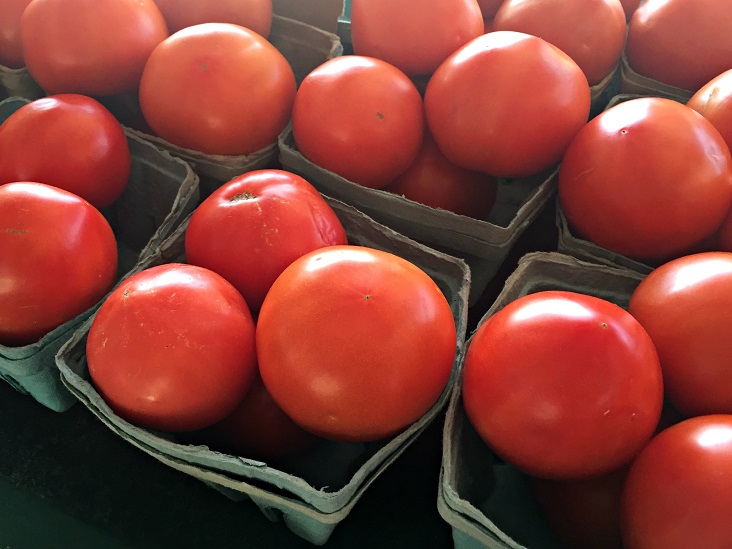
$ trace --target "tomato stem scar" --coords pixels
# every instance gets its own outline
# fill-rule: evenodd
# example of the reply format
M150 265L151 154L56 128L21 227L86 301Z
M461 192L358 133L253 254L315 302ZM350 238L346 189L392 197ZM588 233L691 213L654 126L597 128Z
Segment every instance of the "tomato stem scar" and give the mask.
M257 197L258 196L254 194L249 191L245 191L242 193L240 193L233 196L229 199L229 202L236 202L244 200L249 200Z

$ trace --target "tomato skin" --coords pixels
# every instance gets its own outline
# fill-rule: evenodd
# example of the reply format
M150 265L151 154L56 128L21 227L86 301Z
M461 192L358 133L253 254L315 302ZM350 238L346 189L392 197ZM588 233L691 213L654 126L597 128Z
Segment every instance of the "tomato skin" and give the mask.
M272 0L218 0L214 3L207 0L154 0L164 17L171 34L190 26L203 23L212 22L231 23L243 26L267 38L271 29L273 13Z
M437 286L421 269L393 254L359 246L334 246L307 254L293 262L276 280L262 305L257 326L257 351L261 376L272 397L288 416L305 429L325 438L348 441L373 441L394 435L424 415L436 402L449 380L456 352L456 329L449 304Z
M483 440L508 463L532 476L556 479L579 479L603 475L628 463L652 435L660 417L663 389L658 357L650 339L639 323L623 309L602 299L566 291L543 291L517 299L486 320L474 334L466 353L463 371L463 401L467 417Z
M521 177L537 173L559 162L570 141L587 120L590 108L590 92L586 78L575 62L557 48L537 37L511 31L495 31L475 39L453 54L435 71L427 86L424 99L427 122L434 138L443 154L458 166L500 177Z
M424 130L424 117L422 99L414 83L400 70L382 60L349 54L329 60L312 71L303 81L296 95L292 115L293 136L301 153L312 162L349 180L367 187L381 188L408 169L418 154Z
M732 414L732 372L729 367L729 334L725 327L732 310L732 252L707 252L682 257L663 264L650 273L635 290L630 301L629 310L645 328L654 342L660 357L667 397L673 406L686 416L726 413Z
M296 89L295 77L291 67L282 54L262 36L241 26L225 23L206 23L182 29L162 42L150 55L142 76L139 93L140 106L145 120L157 135L178 146L210 154L233 155L251 154L275 143L278 135L289 121Z
M621 56L625 42L626 30L625 14L618 0L505 0L493 19L493 31L505 30L522 32L540 37L554 45L571 57L583 71L590 85L596 85L612 72Z
M15 182L0 186L0 279L3 283L0 287L0 345L17 346L33 343L52 330L77 316L95 304L112 288L117 274L117 250L115 237L108 223L98 210L79 197L61 189L34 182Z
M0 5L0 65L14 69L22 68L25 64L22 51L20 37L20 22L23 11L32 0L4 0Z
M128 277L110 295L100 308L90 327L86 348L90 376L99 393L117 415L138 426L173 432L200 429L221 420L234 410L250 386L256 371L255 329L253 319L242 296L219 275L201 267L173 263L151 267Z
M729 32L729 22L732 15L732 4L723 0L647 0L636 9L630 21L625 52L630 67L641 74L672 86L694 91L719 74L732 67L732 36Z
M732 146L732 68L715 77L700 88L689 100L686 105L698 112L713 124L716 129L721 133L728 147Z
M186 230L185 249L188 262L213 270L231 282L244 297L252 312L258 311L271 285L283 270L297 258L315 249L347 242L345 230L334 212L312 185L300 176L280 170L256 170L239 176L215 190L193 213Z
M384 190L404 196L409 199L434 208L438 208L478 219L486 219L495 204L497 195L497 182L494 177L462 168L449 161L440 151L429 132L425 132L421 149L412 165L402 174L384 188Z
M121 195L129 179L131 168L131 156L124 129L111 113L97 101L89 97L76 94L60 94L35 100L21 107L7 118L0 127L0 184L16 181L37 181L61 188L80 196L99 209L109 206Z
M709 415L688 419L668 428L652 439L635 460L628 473L621 500L621 528L625 549L687 549L691 547L710 549L727 549L732 539L732 524L729 519L729 510L732 505L732 477L728 474L732 467L732 415Z
M157 6L150 0L32 0L21 17L21 43L27 68L34 79L48 94L73 93L95 96L105 96L136 91L148 56L159 43L168 36L166 24Z
M351 0L351 37L354 54L381 59L395 66L410 76L429 75L454 51L483 33L483 18L476 0L422 0L417 10L411 0Z
M663 261L682 254L698 242L712 235L720 225L732 202L732 158L722 137L712 124L689 107L667 99L647 97L619 103L591 120L577 135L568 149L560 166L558 188L560 204L571 226L576 233L600 246L635 259L650 261Z

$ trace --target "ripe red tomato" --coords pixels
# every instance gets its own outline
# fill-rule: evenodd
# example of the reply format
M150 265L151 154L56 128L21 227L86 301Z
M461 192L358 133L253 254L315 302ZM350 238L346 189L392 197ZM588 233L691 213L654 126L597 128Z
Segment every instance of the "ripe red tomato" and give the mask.
M653 271L642 281L633 294L628 309L646 329L655 345L660 357L667 397L673 406L686 416L720 413L732 413L732 370L729 366L729 333L725 327L732 312L732 252L707 252L682 257L664 264Z
M612 72L621 56L626 38L626 21L623 9L618 0L505 0L495 16L492 26L493 31L516 31L537 36L549 42L571 57L583 71L590 85L596 85Z
M93 306L112 288L117 274L117 248L114 234L106 220L93 206L72 193L43 184L30 182L15 182L0 186L0 302L0 345L16 346L29 344Z
M454 51L483 33L483 18L476 0L422 0L417 9L412 0L351 0L351 40L355 54L381 59L395 66L410 76L429 75Z
M539 172L559 162L571 139L587 121L590 108L590 92L587 80L578 65L557 48L537 37L512 31L496 31L484 35L472 41L449 57L434 73L427 86L424 99L427 122L434 138L443 154L454 163L469 169L501 177L521 177Z
M76 94L60 94L35 100L21 107L7 118L0 126L0 184L16 181L36 181L58 187L78 195L100 209L110 205L121 195L129 179L131 168L131 156L124 129L114 116L99 102L89 97Z
M256 170L239 176L215 190L193 213L186 230L185 249L188 262L213 270L231 282L244 297L252 312L258 311L271 285L284 269L297 258L315 249L347 242L345 231L335 213L309 182L297 175L279 170Z
M349 441L372 441L394 435L424 415L438 399L449 379L456 352L456 329L449 304L433 280L423 271L411 263L391 253L358 246L333 246L304 255L287 267L274 283L261 308L257 326L257 352L262 379L276 403L297 423L307 430L326 438Z
M239 24L267 38L271 28L273 13L272 0L218 0L214 2L207 0L154 0L164 17L170 33L174 33L184 28L197 24L212 22Z
M162 42L150 55L140 82L139 101L143 116L154 132L164 139L178 146L210 154L235 155L251 154L276 142L278 135L289 121L296 89L295 74L284 56L262 36L241 26L224 23L205 23L183 29Z
M212 271L196 266L172 263L151 267L132 275L118 285L99 309L90 328L86 348L90 377L100 394L114 412L122 418L139 426L174 432L200 429L221 420L234 410L250 386L256 372L255 325L245 301L232 285Z
M136 91L146 62L151 52L168 34L164 18L152 0L33 0L24 12L21 21L21 44L27 68L34 79L48 94L75 93L96 96L104 96Z
M712 124L687 106L667 99L648 97L619 103L591 120L576 136L566 153L560 167L558 188L561 207L575 233L600 246L635 259L650 261L666 260L679 255L717 230L732 203L732 159L727 145Z
M491 176L462 168L449 161L440 151L429 132L425 132L421 149L412 165L383 190L404 196L409 199L434 208L438 208L478 219L486 219L496 202L497 190L497 180Z
M630 21L625 52L630 67L638 73L672 86L694 91L716 76L732 67L732 35L729 31L729 22L732 17L732 4L726 0L646 0L635 11Z
M25 64L22 51L20 37L20 22L23 11L32 0L4 0L0 5L0 65L15 69L22 68Z
M596 297L566 291L542 291L517 299L486 320L472 336L464 361L463 400L467 416L481 438L505 461L533 476L560 479L577 479L603 475L628 463L651 436L659 420L663 397L663 390L659 360L650 338L640 324L622 308Z
M732 415L708 415L685 420L660 433L643 449L630 468L623 491L621 503L621 529L625 549L687 549L694 547L709 549L728 549L732 540L732 523L729 519L729 511L732 506L732 445Z
M312 71L303 81L296 95L292 115L293 136L300 152L310 161L351 181L369 187L380 188L392 181L412 164L420 149L424 128L424 122L422 98L413 82L400 70L382 60L354 55L346 55L329 60Z
M711 122L722 135L728 147L732 148L732 68L715 77L700 88L687 102L687 106L695 110Z

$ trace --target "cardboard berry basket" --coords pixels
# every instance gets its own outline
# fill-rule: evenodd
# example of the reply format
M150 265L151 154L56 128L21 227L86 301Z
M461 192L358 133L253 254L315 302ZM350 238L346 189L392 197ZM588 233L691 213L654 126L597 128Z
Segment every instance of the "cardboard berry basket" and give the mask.
M85 343L93 317L86 320L57 354L56 360L63 382L76 397L116 434L155 458L175 469L199 479L235 501L251 499L270 520L282 520L291 531L314 544L325 544L338 523L345 519L360 497L369 486L443 410L457 375L457 358L465 340L467 321L467 299L470 282L470 272L465 262L421 245L377 223L359 211L338 201L326 198L345 227L349 243L376 248L399 255L424 269L440 287L451 306L457 331L456 363L448 383L439 399L423 417L399 434L389 439L365 444L324 441L310 450L293 456L283 468L276 468L260 461L211 451L205 446L184 444L169 434L139 428L118 417L106 404L90 381L85 354ZM138 264L135 271L160 264L184 260L185 222L158 250Z
M441 516L451 525L456 549L560 549L560 544L551 531L532 495L528 477L496 457L489 448L478 436L468 421L462 405L461 388L462 379L458 378L450 397L443 432L443 450L438 497L438 509ZM527 294L545 290L565 290L579 292L606 299L625 308L633 291L644 276L629 270L584 262L557 252L535 252L523 256L514 272L507 279L503 289L478 324L482 323L509 303ZM470 340L469 338L459 359L461 369Z
M128 132L127 137L131 153L132 169L126 188L118 200L103 212L113 229L118 245L119 258L118 279L135 266L138 260L151 252L172 232L195 207L199 198L198 178L188 165ZM55 411L63 412L77 401L61 382L54 358L57 351L73 332L94 310L95 306L47 334L36 343L19 347L0 346L0 377L20 392L31 396L41 404ZM23 98L12 97L0 102L0 124L29 100Z
M30 75L26 67L15 69L0 65L0 100L10 97L20 97L31 100L43 97L45 93Z

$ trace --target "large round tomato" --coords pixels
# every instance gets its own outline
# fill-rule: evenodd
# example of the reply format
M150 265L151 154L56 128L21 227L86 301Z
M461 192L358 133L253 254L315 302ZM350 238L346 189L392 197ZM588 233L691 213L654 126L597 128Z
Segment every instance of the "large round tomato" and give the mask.
M26 65L31 75L47 93L78 93L95 96L104 96L136 91L146 62L151 52L168 34L164 18L152 0L33 0L24 12L21 21L21 44Z
M255 326L247 305L235 288L218 274L200 267L174 263L148 268L129 277L117 286L100 308L91 325L86 345L89 373L100 394L117 415L139 426L175 432L200 429L223 419L235 409L250 386L256 371Z
M52 330L77 316L94 305L111 289L117 275L117 248L114 233L101 213L87 202L72 193L40 183L15 182L0 186L0 344L14 346L33 343Z
M694 91L716 76L732 67L732 35L729 31L729 23L732 16L732 4L727 0L646 0L635 11L630 21L625 52L630 67L640 74L670 85Z
M534 476L559 479L584 478L606 474L628 463L651 436L658 422L662 406L663 390L659 360L651 339L639 323L626 311L614 304L596 297L565 291L542 291L515 300L482 323L470 341L464 363L463 400L467 416L479 435L497 454L516 467Z
M369 187L379 188L385 186L408 168L417 156L421 145L424 128L424 122L422 98L413 82L402 72L391 64L378 59L354 55L333 58L313 70L303 81L296 95L292 116L292 130L298 149L310 161L351 181Z
M702 86L687 102L687 106L695 110L711 122L721 134L728 146L732 149L732 68L717 76Z
M590 92L587 79L574 61L559 49L538 37L511 31L499 31L486 34L472 41L449 57L434 73L427 86L424 99L427 122L434 138L444 155L454 163L466 168L502 177L519 177L536 173L559 162L571 139L587 121L590 108Z
M197 24L210 22L231 23L243 26L267 38L271 28L273 13L272 0L217 0L213 2L209 0L154 0L165 18L170 33L174 33L184 28Z
M278 135L289 121L296 89L295 74L284 56L261 35L238 25L223 23L205 23L185 28L172 35L155 48L145 67L139 90L140 107L147 123L159 136L178 146L210 154L235 155L251 154L276 142Z
M37 181L61 188L80 196L98 208L103 208L113 203L122 193L127 183L131 169L131 156L124 129L114 116L99 102L87 96L75 94L61 94L38 99L21 107L7 118L0 127L0 184L16 181Z
M664 264L653 271L643 280L632 295L629 310L645 328L653 340L660 357L667 397L673 406L687 416L721 413L732 413L732 370L729 363L732 346L726 326L732 312L732 252L707 252L682 257Z
M597 116L583 128L572 142L561 163L558 187L561 206L572 228L579 235L602 247L639 260L658 261L677 256L716 231L732 203L732 158L723 138L710 122L685 105L666 99L649 97L635 99L618 104Z
M485 219L491 211L496 201L497 193L497 182L494 177L460 167L449 161L440 151L430 134L426 131L421 149L412 165L402 174L383 189L404 196L409 199L434 208L438 208L478 219Z
M359 246L335 246L309 253L294 262L276 279L262 306L257 325L257 351L261 376L274 401L300 426L323 437L349 441L371 441L393 435L416 421L435 404L448 382L456 353L456 329L449 304L433 280L415 265L393 254Z
M483 33L483 20L480 8L475 0L421 0L417 8L412 0L351 0L351 37L354 54L383 59L411 76L432 74L439 64L457 49Z
M243 174L218 188L195 210L186 229L185 244L186 257L189 263L208 268L218 273L234 285L244 297L252 312L258 311L272 283L291 262L310 251L330 245L346 244L347 240L344 229L335 213L309 182L297 175L279 170L258 170Z
M618 0L506 0L500 7L492 23L493 31L505 30L522 32L540 37L555 45L572 58L583 71L590 85L595 85L611 73L621 56L625 42L626 30L625 14Z
M732 415L708 415L685 420L658 434L641 452L632 465L627 476L621 500L621 530L625 549L687 549L691 548L728 549L732 540L732 523L729 519L732 500Z
M25 65L21 44L20 35L20 21L23 12L31 0L4 0L0 5L0 65L11 68L18 69Z

